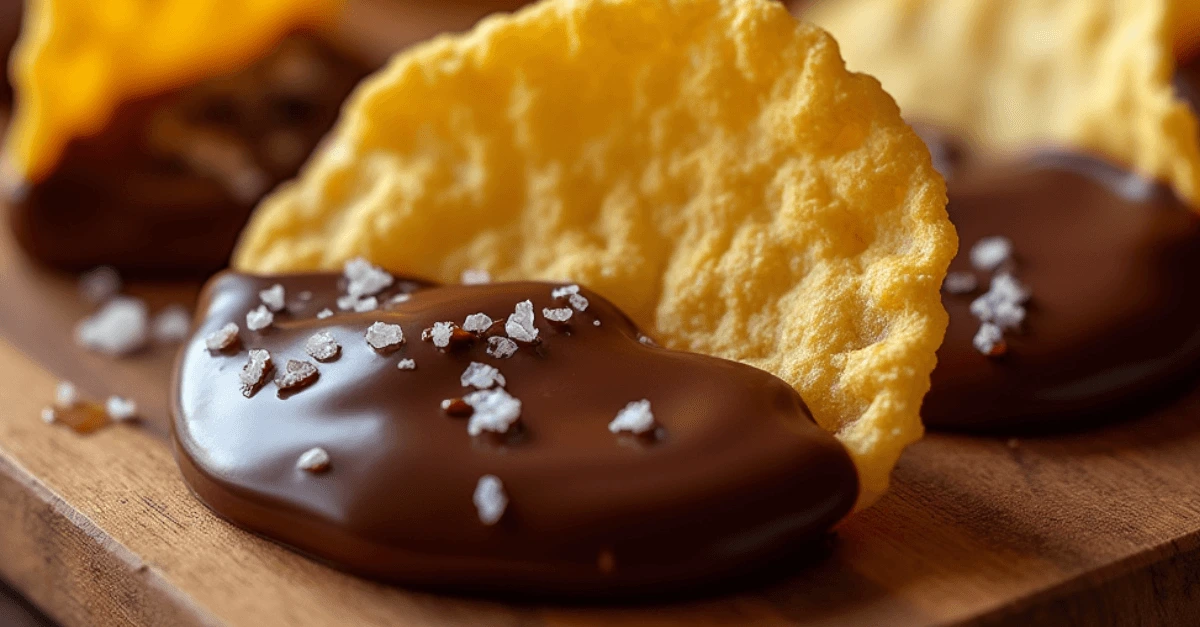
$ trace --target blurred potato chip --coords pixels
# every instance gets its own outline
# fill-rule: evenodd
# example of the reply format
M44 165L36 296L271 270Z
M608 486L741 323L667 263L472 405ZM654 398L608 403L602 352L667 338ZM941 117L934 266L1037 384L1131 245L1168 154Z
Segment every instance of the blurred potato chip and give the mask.
M13 74L17 105L5 146L8 165L24 180L39 180L53 168L71 138L99 133L119 104L241 68L273 47L285 35L296 28L325 24L334 18L343 0L29 0L21 37L14 53Z
M882 493L901 450L923 434L918 412L947 323L938 290L958 242L945 210L945 189L923 145L874 78L846 72L834 41L820 29L795 21L781 4L765 0L551 0L509 16L491 17L466 36L441 37L399 56L353 95L327 146L296 180L260 205L234 258L237 269L261 273L340 268L343 261L360 254L395 271L455 283L465 269L485 269L498 279L577 280L604 294L669 347L735 359L768 370L797 387L820 424L844 441L859 467L862 506Z
M1189 107L1175 98L1172 84L1174 27L1169 0L822 0L803 15L829 30L839 41L850 68L876 75L909 120L934 123L964 135L990 150L1009 152L1050 144L1096 152L1148 176L1171 184L1181 196L1196 206L1200 189L1200 149L1197 145L1197 123Z

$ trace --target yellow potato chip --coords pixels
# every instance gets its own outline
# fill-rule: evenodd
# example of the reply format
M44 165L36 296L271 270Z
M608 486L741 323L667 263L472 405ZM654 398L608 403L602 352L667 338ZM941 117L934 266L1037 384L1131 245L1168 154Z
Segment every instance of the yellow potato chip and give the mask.
M5 146L9 166L24 180L38 180L54 167L69 139L100 131L120 103L238 69L263 54L292 29L325 24L334 18L343 0L29 0L22 35L14 53L13 74L17 105Z
M818 422L843 440L858 464L864 506L886 489L889 473L904 447L923 434L918 412L947 322L938 291L958 242L945 210L945 190L924 146L873 77L847 73L833 39L815 27L795 21L781 4L767 0L551 0L509 16L491 17L465 36L441 37L399 56L353 96L327 146L295 181L262 203L244 235L234 263L239 270L264 273L338 268L345 259L362 255L395 271L455 283L465 269L483 268L499 279L572 279L603 293L667 346L735 359L767 370L797 386Z
M1175 98L1172 86L1172 5L1164 0L824 0L804 13L804 17L830 30L840 42L849 67L876 75L910 120L936 123L971 138L987 149L1006 153L1051 144L1096 152L1170 185L1194 206L1200 198L1200 149L1197 145L1197 123L1189 107Z

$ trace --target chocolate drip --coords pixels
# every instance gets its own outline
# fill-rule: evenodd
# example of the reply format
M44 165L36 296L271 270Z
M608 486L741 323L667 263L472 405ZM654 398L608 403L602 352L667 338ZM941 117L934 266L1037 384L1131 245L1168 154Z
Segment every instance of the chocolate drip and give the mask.
M748 571L810 545L850 510L858 493L856 472L843 446L812 422L800 396L783 380L739 363L642 344L637 328L613 304L584 289L588 304L565 323L550 323L542 310L572 306L567 298L551 298L552 284L518 283L422 288L418 282L400 282L379 297L384 309L360 313L338 311L339 277L323 274L262 278L224 272L212 280L201 299L197 335L183 350L176 372L174 422L179 463L188 486L217 514L244 527L355 573L419 586L537 596L610 597L687 589ZM499 368L505 390L522 403L519 420L505 433L467 434L471 415L444 412L442 404L472 393L459 379L473 361ZM321 371L315 383L282 398L270 382L246 399L237 376L252 348L268 349L276 371L289 360L309 360ZM505 320L525 299L532 300L538 337L507 358L489 357L489 337L506 337ZM274 326L258 333L245 331L244 314L258 305L258 292L277 282L285 286L290 308L276 314ZM609 424L628 403L649 399L655 426L644 434L610 432ZM494 525L472 500L484 476L498 477L509 503ZM373 323L400 324L406 341L396 350L375 350L364 338ZM211 353L202 338L233 320L243 327L236 352ZM304 353L308 338L327 330L341 347L338 356L324 363ZM330 463L318 473L297 468L299 456L316 448L328 453ZM424 330L444 321L456 323L455 339L440 349ZM484 332L464 332L466 317L481 311L495 322ZM390 302L397 292L413 292L406 302ZM415 370L397 368L405 358L415 360ZM320 320L315 314L327 307L338 313Z
M1127 403L1141 403L1194 373L1200 360L1200 297L1191 277L1200 265L1200 218L1168 189L1094 158L1075 154L1043 153L1010 164L984 163L962 150L942 146L935 153L954 156L949 165L949 213L959 232L961 249L950 270L975 273L981 289L966 295L943 294L951 321L922 411L930 426L950 429L1008 431L1061 427L1083 420L1091 422L1128 413ZM1016 256L1016 276L1033 291L1022 333L1006 333L1007 354L986 358L973 347L972 338L981 325L968 308L987 287L992 274L972 269L968 252L981 238L999 235L1012 239Z
M259 198L280 182L291 178L332 125L346 96L369 69L309 35L291 35L271 54L241 72L121 105L108 125L98 135L72 140L51 175L21 191L9 217L17 240L32 257L52 266L75 271L108 263L128 272L160 274L210 272L225 265L239 232Z

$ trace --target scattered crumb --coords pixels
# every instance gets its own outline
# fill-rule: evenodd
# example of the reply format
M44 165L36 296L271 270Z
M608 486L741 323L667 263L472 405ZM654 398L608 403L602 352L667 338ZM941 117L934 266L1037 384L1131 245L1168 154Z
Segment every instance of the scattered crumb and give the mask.
M55 400L55 406L62 409L69 409L75 407L80 400L78 391L76 387L72 382L62 381L56 385Z
M396 367L400 370L415 370L417 366L415 360L410 358L406 358L399 361Z
M564 323L570 320L574 312L571 308L558 308L552 309L548 308L544 308L542 313L545 318L550 321L556 323Z
M628 403L624 408L620 410L608 426L611 433L629 432L636 434L642 434L653 430L655 426L655 420L651 408L650 401L645 399Z
M463 271L461 275L461 283L464 285L477 285L490 283L492 280L489 272L481 269L469 269Z
M509 501L500 478L489 474L480 478L474 492L473 499L480 521L485 525L491 526L495 524L503 517Z
M246 318L246 323L249 330L254 331L259 331L272 325L274 320L274 314L264 305L260 305L259 307L247 313Z
M122 281L117 270L110 266L101 266L83 273L79 278L78 288L81 296L86 302L93 304L100 304L115 296L121 291Z
M262 303L272 312L278 312L284 309L285 305L285 288L280 284L276 283L270 287L259 292L259 296Z
M149 317L146 304L140 299L129 297L115 297L110 300L95 314L81 321L75 329L76 343L85 349L113 356L123 356L134 352L145 346L148 338Z
M389 324L381 322L375 322L366 331L365 336L367 343L373 348L377 350L383 350L397 347L404 343L405 340L402 329L399 324Z
M494 336L488 339L489 346L486 350L488 355L498 359L503 359L511 357L518 350L518 345L512 340L506 337Z
M463 387L472 387L482 390L491 388L497 386L504 387L506 384L506 378L500 373L498 369L490 365L472 361L459 378Z
M273 369L273 365L269 352L264 349L251 349L248 354L248 359L239 373L242 394L248 398L266 381Z
M280 391L299 389L312 383L319 377L319 372L315 365L308 361L288 360L284 370L276 377L275 382Z
M534 327L534 312L531 300L526 300L516 305L514 313L509 316L505 325L505 329L508 336L515 340L525 342L534 342L538 337L539 330Z
M513 397L501 387L485 390L478 390L467 395L462 399L473 408L474 412L468 425L468 433L472 436L477 436L486 431L505 433L519 419L522 405L520 400Z
M949 294L961 295L973 293L978 288L978 281L975 275L969 272L951 272L947 274L942 287L943 291Z
M494 321L483 312L472 314L467 316L462 327L466 331L478 333L486 332L492 325Z
M1003 337L1003 332L999 326L989 322L984 322L973 339L974 347L981 353L987 356L1000 356L1007 352L1007 346Z
M160 311L153 320L151 333L156 342L163 344L179 344L188 338L191 327L191 313L185 306L177 304L172 304Z
M137 417L138 409L136 402L131 399L123 398L115 395L110 397L106 400L105 407L105 411L108 417L115 422L123 422L131 420Z
M374 295L393 284L394 278L384 270L360 257L346 262L344 266L344 275L348 281L346 290L347 294L356 298Z
M322 473L328 471L331 466L331 461L328 452L322 448L318 447L314 447L306 451L299 456L297 463L297 468L311 473Z
M338 355L340 351L340 346L329 331L321 331L311 336L306 342L305 347L306 353L319 361L327 361L332 359Z
M221 351L226 350L235 345L238 341L239 328L236 323L230 322L205 337L205 346L211 351Z
M1013 244L1008 238L1001 236L984 237L974 245L969 253L972 266L981 271L993 271L1011 259L1013 254Z
M324 308L316 314L316 319L326 319L333 316L334 312L328 308Z

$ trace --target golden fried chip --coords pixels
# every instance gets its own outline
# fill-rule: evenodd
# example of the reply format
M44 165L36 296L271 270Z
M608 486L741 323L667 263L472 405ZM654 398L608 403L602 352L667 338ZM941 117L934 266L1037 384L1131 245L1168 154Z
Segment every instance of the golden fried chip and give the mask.
M238 69L266 52L291 29L328 23L340 8L342 0L29 0L21 38L14 54L13 73L18 106L5 144L9 166L24 180L38 180L52 169L69 139L99 132L120 103Z
M510 16L492 17L465 36L439 38L399 56L353 96L328 144L297 181L263 202L243 237L234 265L244 271L265 273L339 268L343 260L360 254L395 271L455 283L466 268L485 269L500 280L526 278L579 280L609 298L668 346L735 359L768 370L797 387L820 424L840 436L859 465L863 505L881 494L901 450L922 435L918 411L947 321L938 290L957 243L946 213L944 183L932 168L926 149L873 78L846 72L833 39L817 28L796 22L780 4L766 0L564 0L544 2Z
M907 119L934 123L970 137L986 149L1010 152L1051 144L1096 152L1174 187L1181 196L1196 206L1200 189L1200 149L1197 145L1197 123L1189 107L1175 98L1172 86L1172 33L1167 0L823 0L803 15L834 33L851 68L873 74L896 99Z

